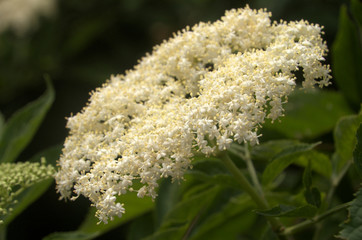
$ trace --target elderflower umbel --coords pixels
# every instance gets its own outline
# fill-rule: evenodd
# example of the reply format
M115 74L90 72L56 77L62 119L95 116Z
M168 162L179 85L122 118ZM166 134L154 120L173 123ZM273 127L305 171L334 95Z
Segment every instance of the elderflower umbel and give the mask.
M37 23L39 15L47 16L53 13L55 6L55 0L0 0L0 32L2 32L9 28L13 29L18 35L22 35L26 32Z
M56 175L57 189L62 198L76 199L80 195L87 197L97 209L96 216L105 223L115 216L121 216L125 211L123 204L118 201L117 196L135 190L139 197L150 196L155 199L159 179L167 177L174 179L181 179L184 173L191 165L191 160L195 151L199 151L206 155L211 155L229 148L232 142L249 142L253 144L258 142L257 131L266 118L274 120L283 114L283 104L295 86L295 71L302 69L304 73L303 87L312 87L316 84L321 87L329 84L329 66L322 65L327 48L321 37L321 27L304 21L271 23L270 14L264 10L255 11L247 8L227 11L225 16L213 23L202 23L177 33L174 37L155 47L152 53L145 56L133 70L127 71L125 75L112 76L109 81L93 93L87 106L78 114L68 119L69 136L64 143L63 153L59 161L60 168ZM136 190L133 184L136 179L144 185Z
M0 224L12 210L12 206L17 203L16 197L23 191L34 184L53 177L55 170L51 165L46 165L45 159L42 159L41 163L20 162L18 163L1 163L0 166Z

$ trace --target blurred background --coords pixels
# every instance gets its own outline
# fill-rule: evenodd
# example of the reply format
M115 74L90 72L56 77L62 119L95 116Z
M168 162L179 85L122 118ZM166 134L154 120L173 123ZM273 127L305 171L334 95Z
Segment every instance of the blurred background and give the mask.
M41 95L45 89L44 74L49 75L54 85L56 96L55 101L40 129L31 143L18 160L26 160L43 149L62 143L67 135L66 124L66 117L79 112L88 100L90 91L100 86L113 74L120 74L133 67L142 56L152 51L152 47L171 37L173 33L189 25L191 26L201 21L214 21L224 15L225 10L243 7L247 4L254 9L265 8L273 13L272 20L298 20L302 19L325 26L325 39L330 48L337 33L339 9L342 3L348 3L348 1L333 0L277 0L273 1L263 0L248 1L236 0L105 0L101 1L91 0L54 0L53 6L43 6L45 10L33 16L22 25L0 25L0 111L7 120L15 111ZM84 199L72 202L59 201L53 185L44 195L21 215L9 226L8 239L40 239L50 233L57 231L75 230L87 211L89 203ZM126 234L121 228L97 239L112 239L113 235L118 237ZM12 10L8 9L6 13L15 17L16 12L29 7L21 4ZM0 9L0 23L7 16Z

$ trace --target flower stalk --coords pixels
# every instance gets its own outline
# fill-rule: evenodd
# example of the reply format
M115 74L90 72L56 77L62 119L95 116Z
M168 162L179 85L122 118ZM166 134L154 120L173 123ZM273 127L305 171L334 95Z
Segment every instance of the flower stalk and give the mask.
M227 151L222 151L218 153L218 157L223 161L227 169L228 169L238 182L240 186L252 199L260 209L265 210L269 208L268 202L266 200L263 196L262 194L258 193L253 186L252 186L244 175L231 159L227 153ZM276 218L270 217L266 217L271 226L273 230L281 240L288 239L290 238L285 234L283 234L284 230L284 227L280 221Z
M229 151L238 156L245 161L250 177L254 187L256 188L259 194L263 196L263 191L258 177L253 163L251 158L249 149L249 145L250 144L246 143L242 146L241 146L237 144L233 144L229 150Z

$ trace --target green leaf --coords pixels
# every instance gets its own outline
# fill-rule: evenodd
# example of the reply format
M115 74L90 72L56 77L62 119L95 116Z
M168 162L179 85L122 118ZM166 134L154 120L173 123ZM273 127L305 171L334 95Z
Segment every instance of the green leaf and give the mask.
M344 117L340 119L335 128L334 133L334 137L336 150L333 160L334 158L335 167L338 173L344 167L346 163L352 160L353 154L357 141L355 136L356 136L357 129L362 121L362 112L358 115L353 115Z
M357 21L350 18L347 7L343 4L340 10L339 24L338 31L335 42L333 43L332 50L332 68L335 78L334 78L339 88L343 92L345 97L351 102L355 104L360 104L362 101L362 62L361 29L360 20L362 13L361 3L357 1L352 1L351 11L356 18L357 16Z
M356 192L356 197L349 208L349 216L346 222L341 225L342 229L339 236L340 238L348 240L358 240L362 239L362 189L361 187L357 193Z
M17 216L42 195L49 187L52 183L54 179L48 179L37 183L26 189L21 193L16 198L18 202L12 206L13 210L11 213L4 218L4 224L7 225Z
M193 171L196 171L203 172L208 175L216 175L221 174L228 173L228 171L222 161L219 160L221 159L213 158L209 158L203 157L205 158L200 158L195 162L193 162L193 166L192 170L188 171L187 174L192 174Z
M136 192L128 192L128 193L120 196L119 199L125 205L126 213L120 218L116 218L112 221L109 221L108 224L101 223L97 224L99 221L95 216L95 208L91 208L86 218L78 229L81 232L88 233L92 233L99 232L101 235L132 220L137 217L150 211L154 208L154 203L151 198L138 198Z
M262 211L255 211L259 214L264 216L277 217L292 217L309 218L313 217L316 213L317 212L317 208L315 206L311 205L307 205L299 207L290 206L286 205L279 205L271 209Z
M241 233L249 231L250 228L256 219L256 215L249 210L254 207L254 203L251 201L250 197L245 194L238 194L240 195L229 198L225 204L219 206L219 210L211 214L200 224L193 235L189 238L193 240L200 239L198 240L207 239L214 240L221 239L236 239L237 235Z
M258 161L269 161L277 156L277 154L284 150L296 145L300 144L300 142L293 140L275 140L271 141L265 142L251 148L251 159ZM312 170L328 178L331 176L332 171L332 167L331 162L328 156L322 153L313 150L310 153L312 161L311 162L311 170ZM308 159L304 158L300 158L294 163L300 166L306 167L308 164Z
M310 150L312 150L315 146L319 145L319 143L311 144L300 143L293 146L291 146L283 150L279 153L272 159L271 163L269 163L263 173L262 180L263 184L267 184L272 182L281 172L291 164L297 161L301 158L310 159L311 155L310 154Z
M84 233L79 231L76 231L72 232L56 232L49 235L43 238L43 240L88 240L96 238L96 237L100 235L97 233Z
M356 146L353 153L354 165L357 170L358 174L359 173L361 177L362 175L362 124L360 124L356 134L357 142Z
M237 239L241 235L246 235L250 231L250 227L255 223L256 215L250 211L246 211L232 217L227 218L219 222L221 223L212 228L208 227L208 223L206 223L202 226L207 226L207 232L205 232L201 235L195 236L191 236L190 240L191 239L196 240L202 240L206 239L210 240L229 239Z
M192 175L188 174L183 177L185 177L185 181L181 184L180 194L182 195L182 199L183 201L193 197L201 192L206 191L212 184L199 179L197 175Z
M138 240L143 239L150 235L154 232L155 224L155 220L153 211L148 213L143 215L133 220L127 230L127 240Z
M300 158L296 160L295 164L301 166L306 167L310 158L311 161L311 170L327 178L331 177L332 171L332 164L331 160L327 155L317 151L313 150L312 149L309 153L309 158Z
M352 113L348 105L343 97L340 93L331 91L323 91L315 89L311 91L298 90L292 93L288 98L288 102L285 106L285 116L281 118L279 122L266 122L264 125L263 130L266 136L270 130L282 133L286 138L301 139L308 138L310 139L315 138L331 131L339 118Z
M181 239L189 234L202 216L204 214L208 212L208 209L211 204L216 196L220 191L220 187L216 186L210 187L210 186L203 191L193 195L179 202L167 215L160 228L151 236L146 239Z
M220 190L220 186L215 186L210 188L210 184L209 187L200 193L181 201L167 214L166 218L161 227L162 228L168 228L168 227L185 223L188 224L202 213L204 212L214 199L217 194ZM199 204L202 202L202 205Z
M199 171L193 171L192 174L196 178L200 180L205 182L210 183L226 186L231 187L238 189L240 189L240 187L238 183L236 182L234 177L229 174L222 174L208 175L203 172Z
M284 139L282 140L273 140L261 143L261 144L252 147L251 150L251 158L256 160L265 161L269 161L272 159L279 153L283 150L287 148L289 148L295 145L300 143L301 142L294 140Z
M59 157L61 154L63 146L62 144L58 144L48 148L36 154L31 158L27 161L32 162L39 162L39 158L40 160L43 156L46 160L46 163L52 165L53 167L57 167L57 161L59 158Z
M3 129L3 135L0 141L0 162L13 162L16 158L28 144L32 139L50 107L54 99L54 91L52 86L49 80L47 80L47 90L41 97L25 106L14 114L5 125Z
M320 191L315 187L311 187L313 188L307 188L304 193L305 198L307 202L308 203L318 208L321 206L321 196Z
M125 204L126 213L120 218L116 218L113 220L108 222L108 224L100 223L98 224L99 220L95 216L96 209L93 207L90 209L85 219L82 223L80 227L76 231L64 232L59 232L48 235L43 240L65 239L68 240L79 240L92 239L108 232L152 210L154 206L154 204L151 198L146 198L142 199L137 197L137 192L127 192L129 193L120 196L119 198L121 202Z
M259 238L255 238L253 239L268 240L278 240L280 239L270 226L271 225L267 225L267 227L263 229L261 229L261 234Z
M357 22L359 29L360 30L361 30L362 22L362 3L358 0L351 0L351 12L353 16L355 21Z
M186 175L191 175L201 181L211 183L240 188L238 184L236 182L233 176L231 176L229 172L226 168L222 161L219 160L221 159L207 158L199 159L199 160L193 164L193 169L189 171L187 171Z
M308 203L319 208L321 204L321 195L319 191L316 187L312 187L312 180L311 163L311 159L308 159L308 164L303 174L303 184L305 189L304 194L304 196L307 202Z
M308 159L308 164L303 174L303 184L306 189L308 189L312 186L312 182L311 165L311 161L312 160Z
M164 179L161 183L159 188L158 195L159 195L156 200L155 207L156 227L159 227L167 214L177 203L181 196L180 195L180 184L176 183L172 183L170 179Z

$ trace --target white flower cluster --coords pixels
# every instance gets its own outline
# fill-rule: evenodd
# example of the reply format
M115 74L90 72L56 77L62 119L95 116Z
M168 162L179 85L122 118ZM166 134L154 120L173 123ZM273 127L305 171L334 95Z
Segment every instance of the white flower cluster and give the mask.
M23 34L37 23L37 19L39 15L49 15L54 12L55 4L55 0L0 0L0 33L11 27L19 36Z
M42 158L41 163L22 162L14 163L1 163L0 166L0 224L12 210L12 206L17 203L16 197L26 189L34 184L53 177L55 170L51 165L46 165L46 160Z
M227 11L225 16L213 23L201 23L176 34L169 40L154 48L152 54L145 56L134 69L123 75L114 76L102 87L93 92L89 103L82 112L68 119L70 135L65 142L62 156L59 161L60 168L56 176L57 188L63 198L74 199L81 195L87 196L97 209L97 217L105 223L116 215L121 216L125 210L122 204L118 202L117 197L129 191L137 191L139 197L148 196L155 198L159 179L164 177L181 178L186 169L191 168L191 159L196 151L210 155L227 149L233 141L257 143L258 139L257 130L267 117L274 120L283 114L282 104L295 86L295 71L302 69L304 73L304 87L325 86L329 84L329 67L321 64L327 49L321 37L321 26L308 24L307 21L271 23L270 14L264 10L255 11L248 8ZM139 189L134 189L133 181L139 181L144 185ZM75 195L71 198L72 190Z

